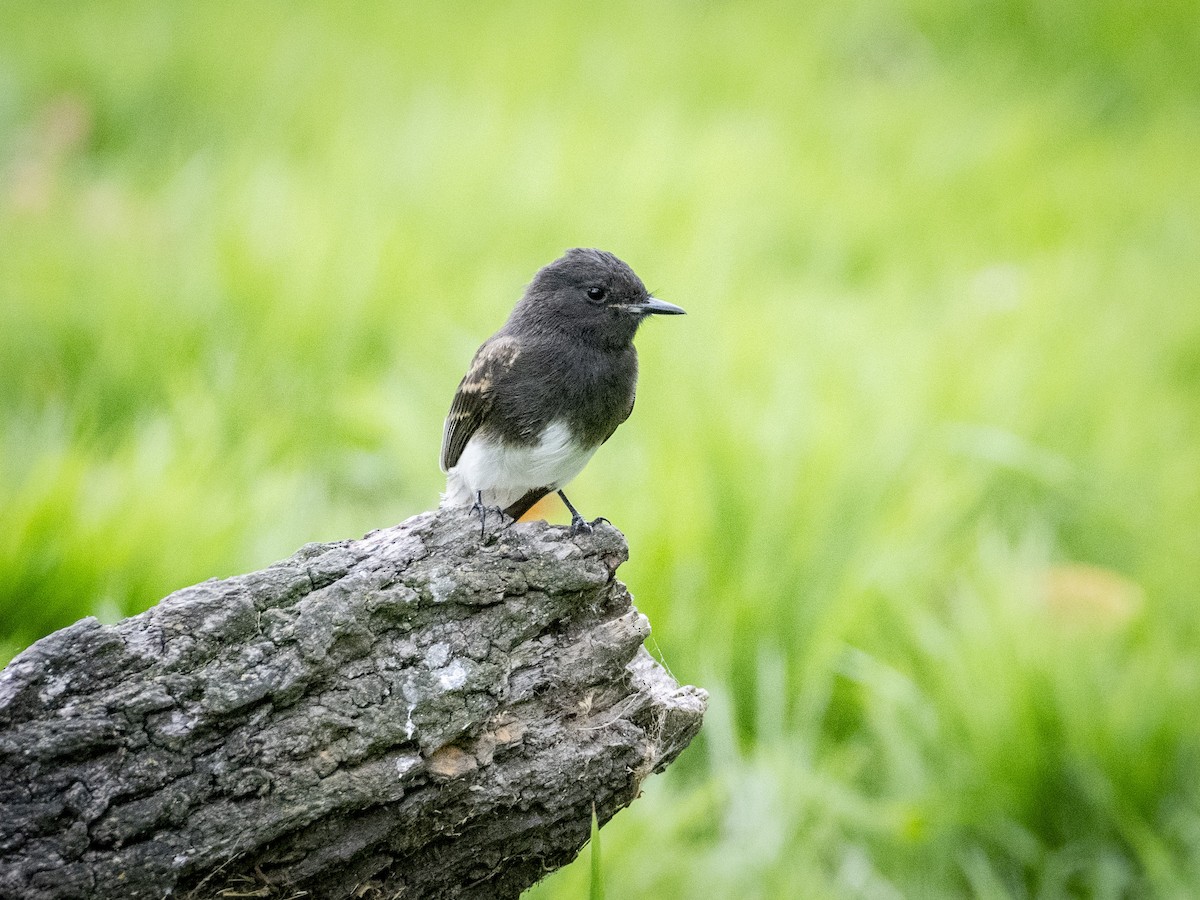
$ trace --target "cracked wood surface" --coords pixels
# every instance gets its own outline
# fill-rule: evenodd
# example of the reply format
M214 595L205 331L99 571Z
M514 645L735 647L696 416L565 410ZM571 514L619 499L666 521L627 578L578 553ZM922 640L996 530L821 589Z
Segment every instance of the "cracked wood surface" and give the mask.
M636 797L642 779L672 762L699 729L706 702L704 691L680 685L640 646L650 627L614 574L628 554L622 534L605 524L586 537L538 522L491 529L481 542L477 519L458 511L430 512L354 541L307 545L292 557L259 572L184 588L146 612L109 627L87 618L35 643L0 673L0 898L295 896L317 897L511 897L575 856L588 837L593 803L602 823Z

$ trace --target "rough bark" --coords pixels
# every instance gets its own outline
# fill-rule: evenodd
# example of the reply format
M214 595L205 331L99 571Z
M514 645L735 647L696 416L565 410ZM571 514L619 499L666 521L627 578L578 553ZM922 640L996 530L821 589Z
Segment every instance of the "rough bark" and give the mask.
M593 805L602 823L636 797L642 779L670 763L697 733L705 707L705 692L680 685L640 647L649 626L614 573L628 552L620 532L604 524L586 537L540 523L490 528L481 540L477 518L450 511L425 514L355 541L311 545L263 571L182 589L142 614L109 627L87 618L34 644L0 673L0 898L129 897L512 897L577 854L587 839Z

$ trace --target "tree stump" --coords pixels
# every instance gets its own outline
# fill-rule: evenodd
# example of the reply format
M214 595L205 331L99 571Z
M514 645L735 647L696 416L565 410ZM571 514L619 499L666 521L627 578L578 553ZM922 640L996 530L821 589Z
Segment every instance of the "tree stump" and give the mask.
M439 510L352 541L310 545L264 571L184 588L146 612L109 627L87 618L32 645L0 673L0 898L435 897L508 898L574 858L587 839L593 807L602 823L636 798L642 779L672 762L699 730L707 699L703 690L679 685L641 646L650 627L614 574L628 554L622 534L604 523L581 537L545 523L496 524L481 538L477 516Z

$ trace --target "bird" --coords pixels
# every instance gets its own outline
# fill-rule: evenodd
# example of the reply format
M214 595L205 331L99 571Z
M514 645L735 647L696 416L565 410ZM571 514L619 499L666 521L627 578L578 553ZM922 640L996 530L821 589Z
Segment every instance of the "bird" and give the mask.
M439 466L448 479L441 506L468 508L479 515L482 539L488 510L497 509L515 521L549 493L556 491L571 515L570 534L591 533L592 527L570 502L562 489L579 474L596 451L631 414L636 398L638 362L633 340L642 322L652 315L684 315L685 309L652 296L630 266L608 251L576 247L537 271L502 327L479 347L457 389L444 425Z

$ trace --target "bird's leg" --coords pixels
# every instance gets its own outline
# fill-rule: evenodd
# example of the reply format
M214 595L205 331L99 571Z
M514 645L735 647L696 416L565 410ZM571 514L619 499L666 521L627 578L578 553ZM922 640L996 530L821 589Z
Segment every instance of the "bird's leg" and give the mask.
M481 536L481 541L485 535L486 509L482 499L482 491L476 491L476 501L472 507L472 512L478 512L480 520Z
M511 525L516 519L509 516L504 509L498 506L487 507L484 503L482 497L482 491L477 491L475 501L471 508L471 512L479 514L480 522L480 528L481 540L486 536L486 522L487 512L490 510L496 513L499 517L503 525L506 518L511 520L507 524Z
M559 489L558 494L572 515L572 520L570 526L570 531L572 535L581 533L590 534L592 531L592 526L588 524L570 502L563 491Z

